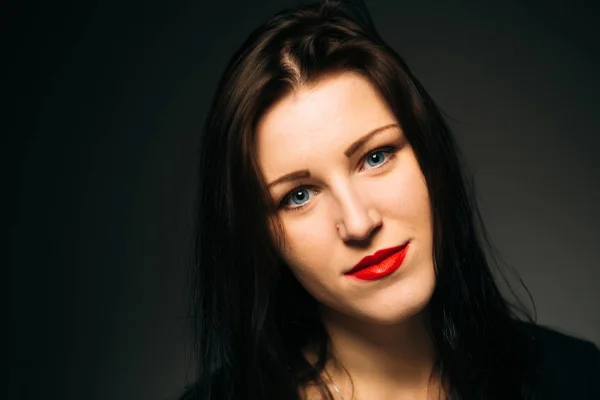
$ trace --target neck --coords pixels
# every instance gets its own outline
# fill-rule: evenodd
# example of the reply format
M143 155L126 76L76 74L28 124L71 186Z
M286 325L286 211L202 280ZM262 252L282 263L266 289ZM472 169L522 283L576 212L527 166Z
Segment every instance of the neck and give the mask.
M353 385L357 392L370 394L359 398L378 398L375 393L403 394L420 392L426 393L434 369L435 353L427 324L426 311L396 325L379 325L356 320L328 309L323 309L321 315L330 339L332 361L327 367L337 386ZM352 380L350 385L349 374Z

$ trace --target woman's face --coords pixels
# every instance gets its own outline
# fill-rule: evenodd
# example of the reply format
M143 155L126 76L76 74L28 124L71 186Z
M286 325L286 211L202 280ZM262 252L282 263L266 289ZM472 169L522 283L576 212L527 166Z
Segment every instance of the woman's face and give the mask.
M292 272L309 293L331 312L338 312L354 318L380 324L396 324L420 312L427 304L434 290L435 280L432 257L432 226L428 192L425 181L412 149L405 137L398 121L371 84L359 74L347 72L328 77L311 87L304 87L279 101L264 114L257 126L257 149L260 166L268 184L271 196L279 207L278 211L285 233L285 247L279 250ZM389 248L393 254L379 265L353 274L348 274L364 257Z

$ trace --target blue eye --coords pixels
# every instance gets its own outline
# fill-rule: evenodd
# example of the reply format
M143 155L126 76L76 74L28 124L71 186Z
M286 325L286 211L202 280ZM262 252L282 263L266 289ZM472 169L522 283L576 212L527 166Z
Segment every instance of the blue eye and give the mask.
M297 186L280 200L278 208L290 211L298 211L308 205L313 195L318 193L320 191L302 186ZM390 160L394 158L398 148L394 146L389 146L375 150L363 157L363 164L368 163L369 167L373 169L381 168L383 165L387 165Z
M376 168L385 163L389 160L389 156L393 154L393 149L385 150L387 149L381 149L373 152L367 155L365 161L370 167L374 167Z
M294 204L299 205L303 204L308 198L309 197L308 190L304 188L295 191L290 195L290 199Z
M285 196L280 203L280 208L287 208L293 210L297 210L307 205L310 200L311 196L311 192L315 192L317 191L302 187L298 187Z

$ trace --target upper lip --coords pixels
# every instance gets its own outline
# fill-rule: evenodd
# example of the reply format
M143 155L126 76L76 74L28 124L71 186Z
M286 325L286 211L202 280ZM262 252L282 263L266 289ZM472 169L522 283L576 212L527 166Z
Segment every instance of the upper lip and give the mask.
M389 248L382 249L378 251L371 255L366 256L362 259L350 270L344 273L346 274L350 274L360 270L379 263L388 257L404 248L408 243L408 242L401 245Z

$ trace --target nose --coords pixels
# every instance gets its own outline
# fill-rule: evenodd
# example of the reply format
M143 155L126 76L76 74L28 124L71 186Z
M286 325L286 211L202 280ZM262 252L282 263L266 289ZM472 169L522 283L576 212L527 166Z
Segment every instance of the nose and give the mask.
M339 202L341 209L341 215L336 224L340 237L345 241L361 241L369 238L374 230L378 228L382 225L382 220L380 215L375 208L366 205L362 199L349 189L339 196Z

